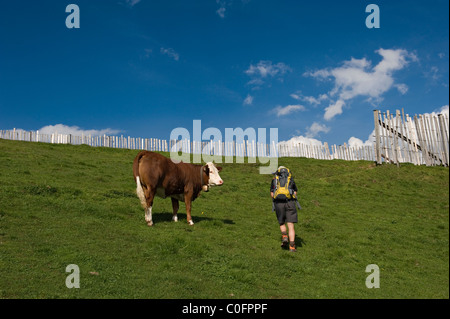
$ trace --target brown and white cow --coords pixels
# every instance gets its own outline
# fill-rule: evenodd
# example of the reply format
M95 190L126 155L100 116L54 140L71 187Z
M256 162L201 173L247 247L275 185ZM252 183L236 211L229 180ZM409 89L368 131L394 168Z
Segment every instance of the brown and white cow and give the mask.
M191 217L191 202L195 200L199 195L201 191L208 191L210 186L223 185L223 180L219 177L219 172L222 168L216 166L210 162L204 165L196 165L182 162L176 163L160 154L148 151L142 151L134 158L133 168L134 178L137 186L136 191L138 196L145 211L145 220L148 226L153 226L152 215L152 209L154 197L156 196L164 198L171 197L173 210L173 215L172 220L177 221L177 212L179 208L179 201L183 201L186 205L187 221L190 225L194 224Z

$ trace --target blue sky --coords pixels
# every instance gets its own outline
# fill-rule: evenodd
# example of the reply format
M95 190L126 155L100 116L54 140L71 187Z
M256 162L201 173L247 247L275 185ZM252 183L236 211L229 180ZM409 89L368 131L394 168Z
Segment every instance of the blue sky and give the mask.
M211 0L206 1L106 0L85 0L57 1L43 0L39 1L5 1L0 4L0 129L36 130L61 123L66 128L137 137L169 139L171 131L181 126L192 132L193 119L202 119L202 128L215 127L224 132L226 128L278 128L279 141L299 137L341 145L353 137L366 141L373 130L373 108L394 111L402 108L411 115L449 109L449 0L376 1L325 1ZM80 29L66 28L66 5L76 3L80 9ZM380 28L367 28L365 7L371 3L378 4L380 11Z

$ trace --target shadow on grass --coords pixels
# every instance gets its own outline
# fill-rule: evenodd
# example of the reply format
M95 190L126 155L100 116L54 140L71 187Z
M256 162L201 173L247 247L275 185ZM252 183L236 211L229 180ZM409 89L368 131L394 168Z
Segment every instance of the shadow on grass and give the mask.
M302 246L307 244L306 243L301 237L297 236L297 233L295 236L295 244L297 249L304 247ZM289 250L289 245L284 246L286 247L281 247L285 250Z
M174 222L172 221L173 213L171 212L164 212L158 213L158 212L152 214L153 221L156 223L167 222ZM195 223L199 223L205 221L221 221L225 224L227 224L231 225L235 224L233 220L227 219L220 219L212 217L200 216L192 216L193 222ZM187 217L186 213L179 213L177 214L178 218L178 222L187 222Z
M297 247L303 247L303 244L307 245L306 244L306 242L302 239L304 238L298 237L296 234L295 236L295 243Z

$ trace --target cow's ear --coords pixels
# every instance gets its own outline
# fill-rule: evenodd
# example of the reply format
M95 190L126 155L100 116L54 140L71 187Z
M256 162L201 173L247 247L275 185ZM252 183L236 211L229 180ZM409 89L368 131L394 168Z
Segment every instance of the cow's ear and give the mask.
M219 172L222 170L222 167L216 166L218 167L216 167Z

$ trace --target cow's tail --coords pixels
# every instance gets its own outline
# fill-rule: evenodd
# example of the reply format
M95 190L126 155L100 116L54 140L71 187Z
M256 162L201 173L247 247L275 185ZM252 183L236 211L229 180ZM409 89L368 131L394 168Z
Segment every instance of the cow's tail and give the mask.
M140 201L143 208L147 208L146 199L144 193L144 191L140 182L140 179L138 175L136 178L136 185L137 183L136 192L138 197Z
M143 208L147 208L143 187L142 187L139 175L139 164L140 160L144 154L144 152L140 152L136 157L133 164L133 171L136 184L136 192L139 199Z

